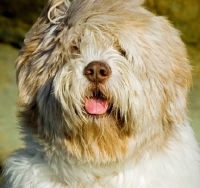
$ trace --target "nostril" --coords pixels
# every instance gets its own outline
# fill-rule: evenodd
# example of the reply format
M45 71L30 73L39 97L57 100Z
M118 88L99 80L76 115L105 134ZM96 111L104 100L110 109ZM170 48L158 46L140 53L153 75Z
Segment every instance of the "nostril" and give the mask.
M99 71L102 76L107 76L108 75L106 70L104 69L100 69L100 71Z
M91 67L90 69L86 69L84 72L85 75L93 75L94 73L94 71Z

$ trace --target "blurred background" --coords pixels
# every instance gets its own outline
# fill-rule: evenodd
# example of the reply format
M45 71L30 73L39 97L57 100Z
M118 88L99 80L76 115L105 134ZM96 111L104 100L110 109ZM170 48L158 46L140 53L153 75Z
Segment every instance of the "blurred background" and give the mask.
M19 131L17 125L16 110L17 112L17 89L15 79L14 63L24 38L25 33L27 32L40 14L43 7L47 2L47 0L0 0L0 172L3 168L3 163L6 157L11 154L13 150L22 147ZM190 61L193 67L193 85L189 94L189 109L190 107L189 117L197 138L200 143L200 4L199 0L147 0L145 4L146 7L157 15L164 15L172 22L175 27L181 31L183 40L187 46Z

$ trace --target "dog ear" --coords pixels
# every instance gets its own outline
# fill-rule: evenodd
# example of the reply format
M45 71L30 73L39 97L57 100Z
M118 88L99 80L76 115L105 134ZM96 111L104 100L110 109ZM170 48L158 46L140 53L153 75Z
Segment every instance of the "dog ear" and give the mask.
M57 48L59 44L59 38L58 36L62 26L65 18L68 17L66 13L70 4L69 0L49 0L48 4L44 8L40 16L37 21L26 35L23 46L20 52L16 62L16 75L18 84L19 98L19 106L28 106L36 101L36 96L39 89L50 79L54 76L59 68L61 63L57 63L62 57L60 52Z

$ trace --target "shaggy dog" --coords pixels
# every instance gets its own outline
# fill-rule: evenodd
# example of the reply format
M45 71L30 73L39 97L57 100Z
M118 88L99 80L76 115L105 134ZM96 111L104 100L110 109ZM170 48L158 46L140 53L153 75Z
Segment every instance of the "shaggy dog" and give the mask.
M16 62L17 77L19 93L20 124L24 135L25 148L17 151L7 160L4 175L4 187L11 188L148 188L200 188L200 154L197 142L187 120L187 94L191 81L191 72L185 47L180 38L178 33L165 18L154 15L141 7L143 0L76 0L71 3L67 0L50 0L36 23L26 36L23 47Z

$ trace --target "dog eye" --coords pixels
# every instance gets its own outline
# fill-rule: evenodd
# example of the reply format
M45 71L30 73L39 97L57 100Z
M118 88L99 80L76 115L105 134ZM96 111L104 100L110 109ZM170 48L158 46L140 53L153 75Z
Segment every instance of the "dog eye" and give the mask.
M120 54L125 57L127 56L125 55L127 55L125 50L121 49L119 49Z
M79 48L78 47L74 45L75 46L70 47L72 48L72 51L79 51Z
M80 54L80 50L78 46L74 45L72 47L71 45L71 50L72 54L77 54L75 55Z

